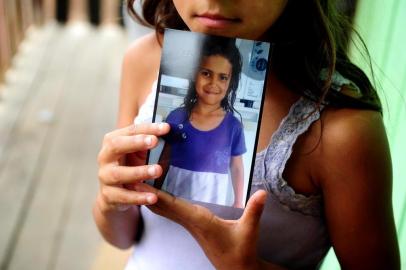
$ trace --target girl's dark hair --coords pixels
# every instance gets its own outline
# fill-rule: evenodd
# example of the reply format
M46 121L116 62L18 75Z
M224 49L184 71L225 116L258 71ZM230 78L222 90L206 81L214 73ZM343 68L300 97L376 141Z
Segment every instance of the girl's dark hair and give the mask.
M320 105L327 103L331 106L353 108L370 109L382 112L381 104L375 89L364 72L350 61L347 51L351 31L357 34L353 29L348 19L344 15L339 13L336 7L336 0L289 0L285 9L281 16L268 31L266 36L271 38L267 41L275 43L272 61L272 69L281 81L291 89L299 94L315 101ZM164 28L170 28L182 30L189 30L173 6L172 0L140 0L142 5L142 16L138 15L133 8L134 0L128 0L127 4L130 13L144 25L155 27L157 33L162 33ZM358 97L349 96L332 89L332 80L335 70L357 85L361 92ZM327 75L322 81L320 77L323 69Z
M205 37L205 39L202 46L200 64L206 57L213 56L220 56L225 58L231 65L232 69L231 73L229 86L225 96L221 102L221 107L227 112L239 113L234 109L234 103L236 98L237 90L239 83L242 66L242 62L240 53L236 45L236 40L233 38L228 38L215 36ZM184 99L184 105L189 117L197 99L195 84L195 77L193 83L190 83L189 89ZM199 69L196 70L199 72Z

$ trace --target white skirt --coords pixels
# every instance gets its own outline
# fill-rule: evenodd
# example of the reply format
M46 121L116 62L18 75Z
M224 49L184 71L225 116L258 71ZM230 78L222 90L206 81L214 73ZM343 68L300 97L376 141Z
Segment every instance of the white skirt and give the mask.
M163 189L177 197L180 197L189 200L218 204L232 207L234 194L231 180L228 174L224 174L208 172L198 172L180 168L171 165L169 169L163 185Z

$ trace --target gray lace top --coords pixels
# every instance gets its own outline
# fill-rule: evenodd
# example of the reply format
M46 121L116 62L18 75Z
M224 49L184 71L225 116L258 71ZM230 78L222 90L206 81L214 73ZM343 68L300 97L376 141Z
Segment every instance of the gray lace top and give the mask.
M307 197L301 194L297 194L287 183L282 176L287 162L292 152L293 146L299 136L308 130L309 126L320 117L320 113L316 108L314 102L301 97L291 108L287 116L282 121L279 127L272 136L271 141L267 148L257 154L255 164L252 188L262 188L268 191L277 197L282 204L286 205L289 209L300 212L307 215L321 216L321 196L313 196Z
M266 189L270 194L261 221L259 251L262 257L272 262L291 269L316 268L329 249L330 243L322 211L323 207L321 196L305 196L294 191L283 178L285 166L292 152L293 146L299 136L308 130L309 126L320 117L320 113L316 109L315 103L305 98L301 98L293 104L288 114L282 121L279 127L272 136L271 141L267 148L256 155L254 174L251 190L252 194L259 189Z
M323 214L323 202L321 196L305 196L294 191L283 178L283 171L292 151L293 146L299 135L307 131L311 124L320 117L320 112L316 110L316 103L301 97L297 102L293 104L287 116L281 122L279 128L275 131L267 148L256 155L253 180L251 188L251 194L260 189L266 189L270 194L267 200L263 214L261 218L259 244L258 248L261 258L290 269L316 268L319 264L331 246ZM194 239L179 225L154 214L145 207L141 207L141 213L144 220L145 228L142 238L135 246L134 251L127 264L126 269L149 270L170 269L214 269ZM154 93L151 93L135 121L143 121L150 117L153 106ZM336 73L333 78L333 84L336 90L340 90L342 85L352 83ZM216 209L212 208L213 212L224 217L231 217L240 215L242 213L224 213L224 209L220 208Z

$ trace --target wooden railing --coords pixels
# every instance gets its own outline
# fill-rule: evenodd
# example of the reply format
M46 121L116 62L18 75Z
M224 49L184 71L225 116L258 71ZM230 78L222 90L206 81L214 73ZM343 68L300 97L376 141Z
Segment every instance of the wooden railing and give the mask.
M33 25L40 26L51 21L59 21L60 23L78 21L88 21L95 25L102 24L117 24L121 21L119 13L121 0L26 0L0 0L0 85L4 80L5 72L11 65L13 56L18 52L19 45L25 37L28 28Z
M10 0L0 0L0 81L2 81L6 69L10 66L12 57L14 56L18 49L19 44L23 40L25 32L30 25L35 24L40 24L42 16L40 12L42 12L38 5L40 1L28 1L20 0L22 1Z

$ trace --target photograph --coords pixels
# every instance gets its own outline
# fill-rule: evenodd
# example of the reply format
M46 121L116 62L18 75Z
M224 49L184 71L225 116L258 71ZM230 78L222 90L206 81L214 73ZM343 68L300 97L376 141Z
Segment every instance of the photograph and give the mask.
M271 44L266 42L214 36L191 32L166 29L156 94L153 122L167 122L170 126L170 132L161 139L158 147L149 152L148 164L159 163L165 172L151 184L168 192L175 196L194 201L240 208L244 208L250 189L250 180L253 169L259 125L266 76L271 48Z

